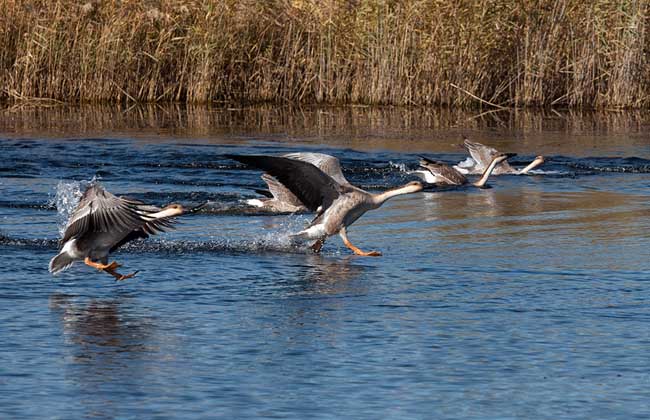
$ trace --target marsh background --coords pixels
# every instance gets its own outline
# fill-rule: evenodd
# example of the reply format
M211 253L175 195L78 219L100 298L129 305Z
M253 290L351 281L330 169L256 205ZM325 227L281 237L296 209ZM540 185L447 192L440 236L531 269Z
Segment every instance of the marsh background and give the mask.
M650 74L648 24L648 2L644 0L546 0L538 1L462 0L458 1L302 0L127 1L3 0L0 4L0 98L18 100L45 98L64 102L147 101L176 101L192 103L222 102L235 103L247 102L472 106L489 103L500 106L566 106L587 108L646 107L650 104Z

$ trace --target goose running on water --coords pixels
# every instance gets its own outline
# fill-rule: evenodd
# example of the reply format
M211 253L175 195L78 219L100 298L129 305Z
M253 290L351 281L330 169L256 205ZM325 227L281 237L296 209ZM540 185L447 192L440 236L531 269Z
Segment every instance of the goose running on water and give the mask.
M286 187L270 174L266 173L261 176L263 181L267 184L268 190L256 190L257 192L266 196L265 198L247 200L246 203L262 210L274 212L287 213L305 212L309 209ZM333 156L321 153L307 152L299 152L282 155L282 157L310 163L328 175L341 185L351 185L343 175L339 160Z
M434 161L422 156L419 164L422 170L409 172L419 177L429 184L434 184L446 186L459 186L469 183L468 179L460 172L456 169L442 162ZM485 187L488 179L495 168L498 164L503 162L509 158L516 155L511 153L500 153L493 158L479 180L470 184L481 189Z
M380 207L384 202L393 197L405 194L414 193L422 190L423 186L420 182L414 181L400 187L377 194L367 192L346 182L343 184L311 163L284 157L280 157L253 155L225 155L227 157L253 167L263 170L275 178L295 195L309 210L318 212L315 217L307 228L292 236L300 239L317 241L312 245L313 252L319 252L327 238L338 233L346 246L359 256L381 256L379 251L363 251L351 243L347 236L347 228L368 211Z
M172 227L173 218L182 214L186 211L182 205L171 204L161 209L155 206L147 205L139 201L113 195L95 182L86 189L68 222L62 239L60 251L49 263L49 272L56 274L70 267L75 261L82 260L87 265L110 274L118 281L133 277L138 271L125 275L120 274L116 271L121 265L114 261L108 265L108 255L127 242L140 238L145 238Z
M473 142L465 138L462 146L467 150L471 157L464 161L453 167L463 174L480 174L488 167L493 158L501 153L495 149L477 142ZM525 167L520 169L515 169L507 162L500 163L493 171L493 175L511 174L516 175L521 175L526 174L531 170L539 166L545 162L545 158L541 155L536 157L533 161Z

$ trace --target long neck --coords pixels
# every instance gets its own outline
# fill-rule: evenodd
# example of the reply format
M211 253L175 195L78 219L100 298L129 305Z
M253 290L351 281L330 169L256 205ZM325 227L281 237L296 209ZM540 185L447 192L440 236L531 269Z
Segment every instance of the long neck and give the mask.
M489 165L485 170L483 174L479 180L473 183L474 186L481 188L486 184L489 177L496 166L499 162L497 162L497 158L496 158L491 161Z
M397 196L416 192L421 190L421 187L410 185L406 185L394 189L388 190L382 193L372 195L372 198L375 205L379 206L389 199Z
M524 168L518 171L519 174L525 174L529 171L543 163L544 162L539 159L536 159L533 161L528 165Z
M154 219L177 216L183 213L179 210L175 208L167 208L169 209L164 209L158 212L148 214L147 216Z

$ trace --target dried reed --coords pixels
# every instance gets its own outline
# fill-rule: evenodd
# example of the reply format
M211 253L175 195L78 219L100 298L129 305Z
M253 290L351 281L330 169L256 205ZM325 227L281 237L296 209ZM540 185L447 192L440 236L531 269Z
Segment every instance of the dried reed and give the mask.
M405 0L146 0L92 0L84 4L74 0L0 0L0 100L17 101L47 98L67 102L178 102L378 104L513 107L553 105L588 108L648 107L650 103L649 39L645 35L650 5L646 0L517 0Z

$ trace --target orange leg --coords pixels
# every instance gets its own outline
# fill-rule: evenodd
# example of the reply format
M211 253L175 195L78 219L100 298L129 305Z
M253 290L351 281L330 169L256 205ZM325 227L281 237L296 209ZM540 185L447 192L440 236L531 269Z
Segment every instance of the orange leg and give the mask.
M350 249L357 255L364 256L382 256L381 252L377 251L371 251L367 252L360 249L352 244L347 237L346 230L344 226L339 232L339 236L340 235L345 245Z
M115 271L115 270L121 266L121 265L116 262L115 261L109 264L104 264L93 262L88 256L84 260L85 264L92 267L105 272L113 276L118 281L124 280L132 277L136 275L138 271L125 275L123 275Z
M113 270L119 267L121 266L116 262L115 261L107 265L99 263L94 262L88 257L84 258L84 263L87 265L102 271L109 269Z
M112 269L107 269L103 271L105 271L115 277L116 281L120 281L128 279L133 277L140 271L136 271L126 275L123 275L117 272Z

